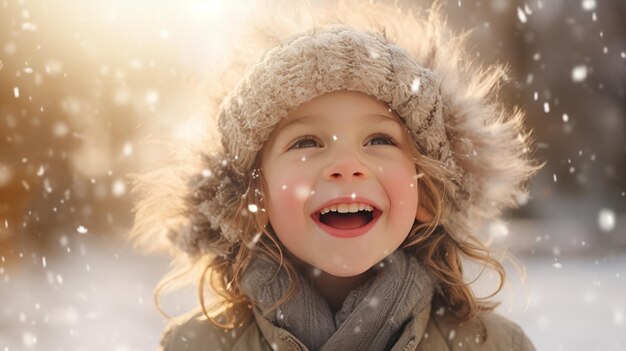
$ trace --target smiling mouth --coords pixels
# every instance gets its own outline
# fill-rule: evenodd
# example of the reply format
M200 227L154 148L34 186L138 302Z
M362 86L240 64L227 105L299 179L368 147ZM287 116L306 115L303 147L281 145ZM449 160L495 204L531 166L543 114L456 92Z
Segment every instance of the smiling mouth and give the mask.
M347 213L329 212L322 215L320 212L314 213L311 216L314 221L323 231L332 236L339 238L356 238L369 232L376 224L381 217L382 211L375 208L373 211L360 211L353 213Z
M318 221L326 225L334 228L346 230L364 227L380 215L380 210L375 209L372 211L360 211L352 213L351 212L345 213L341 213L332 211L324 214L316 213L315 215Z
M373 218L373 212L369 211L359 211L355 213L345 213L331 212L321 215L320 216L320 222L335 228L342 229L354 229L359 228L369 223Z

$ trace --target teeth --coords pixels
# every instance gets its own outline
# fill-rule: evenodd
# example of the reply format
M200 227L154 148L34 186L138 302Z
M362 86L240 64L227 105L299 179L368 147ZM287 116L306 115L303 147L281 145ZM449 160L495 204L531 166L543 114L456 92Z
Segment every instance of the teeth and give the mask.
M373 207L369 205L365 204L357 203L344 203L340 204L333 205L323 208L320 212L322 215L332 211L342 213L355 213L359 211L373 211Z

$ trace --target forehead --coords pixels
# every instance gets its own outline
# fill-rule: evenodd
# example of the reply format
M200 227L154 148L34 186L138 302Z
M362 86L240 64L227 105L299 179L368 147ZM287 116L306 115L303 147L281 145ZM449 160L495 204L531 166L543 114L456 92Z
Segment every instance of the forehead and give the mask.
M371 96L363 93L352 91L337 91L319 96L308 102L302 104L289 111L287 116L277 124L274 130L277 132L292 126L305 125L311 125L331 121L339 121L343 120L352 122L375 123L385 123L402 124L399 117L384 103Z

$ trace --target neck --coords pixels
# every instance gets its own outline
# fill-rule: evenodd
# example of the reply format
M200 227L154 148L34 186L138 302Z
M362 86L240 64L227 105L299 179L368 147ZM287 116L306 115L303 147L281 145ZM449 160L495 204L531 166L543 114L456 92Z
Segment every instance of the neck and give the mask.
M303 270L303 276L307 277L311 282L313 287L327 302L333 314L342 308L344 301L351 291L364 284L374 275L374 268L370 268L369 270L356 276L344 277L337 277L322 271L320 274L313 274L313 270L311 266L307 265L303 265L299 267Z

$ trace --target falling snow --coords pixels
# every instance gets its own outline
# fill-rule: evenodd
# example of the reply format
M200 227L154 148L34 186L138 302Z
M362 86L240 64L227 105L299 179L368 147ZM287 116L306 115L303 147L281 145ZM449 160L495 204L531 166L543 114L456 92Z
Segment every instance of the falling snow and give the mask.
M311 189L305 185L299 185L301 186L297 186L295 190L295 194L298 199L305 199L309 196Z
M256 244L257 244L260 239L263 233L259 232L258 231L248 243L246 243L247 247L252 250Z
M228 58L229 30L245 27L246 20L218 26L233 5L225 1L189 6L181 5L142 7L106 2L72 9L73 17L54 15L69 11L64 0L51 6L29 1L8 2L1 5L0 22L7 34L0 45L0 84L4 95L0 123L3 132L0 171L0 207L0 298L6 303L0 306L0 351L98 349L124 351L150 349L157 345L164 322L151 303L152 290L170 262L163 256L137 255L122 238L130 226L132 189L129 173L161 166L191 166L170 161L169 155L187 149L178 139L175 143L162 142L169 133L179 133L182 140L208 142L211 147L194 149L207 152L221 140L217 136L204 140L211 128L194 121L216 115L206 99L208 87L195 80L220 81L229 70L220 65ZM444 10L456 28L478 28L471 44L487 69L495 61L509 64L516 82L506 102L522 107L537 144L522 151L547 162L525 193L509 194L509 201L522 207L489 222L479 231L498 247L506 247L522 257L527 281L517 282L515 269L508 277L511 285L495 298L504 302L497 310L524 328L539 350L623 350L626 304L621 292L626 290L624 223L626 191L624 172L624 65L626 54L618 2L592 0L511 2L504 0L473 2L452 0ZM287 181L279 189L304 201L329 196L325 190ZM483 149L471 138L460 139L455 156L470 164ZM176 315L195 307L195 295L163 300L167 312ZM415 96L426 89L426 76L401 77ZM220 174L200 166L192 175L206 182ZM389 60L389 53L378 48L367 48L370 60ZM160 190L187 186L167 183L165 176L152 179ZM375 188L355 187L339 195L355 197ZM249 233L245 245L253 250L263 235ZM393 168L382 162L374 169L379 176ZM364 301L375 310L383 297L372 297ZM248 204L248 214L266 210L258 204ZM152 205L162 206L182 200L170 197ZM454 330L445 337L459 339ZM301 158L304 167L313 159ZM312 267L313 277L323 273ZM475 181L465 175L460 181ZM444 84L455 77L443 77Z
M27 31L35 31L37 30L37 26L34 24L29 22L25 22L23 23L22 24L22 30Z
M369 50L369 54L370 58L375 59L379 58L380 56L380 55L377 51L370 48Z
M123 147L122 154L123 156L128 157L132 155L133 153L133 146L131 142L126 142Z
M497 239L502 239L508 236L510 232L508 227L506 223L500 220L495 220L490 223L488 227L488 230L490 237Z
M153 105L157 103L159 99L159 92L157 91L151 91L146 94L146 101L149 105Z
M582 8L586 11L592 11L596 9L596 5L597 5L595 0L583 0L582 3Z
M416 78L412 83L411 88L411 92L415 95L417 95L420 89L421 84L421 80L420 78Z
M579 66L575 66L572 70L571 77L574 82L581 82L585 80L587 76L587 66L583 65L577 65Z
M522 9L518 7L517 10L517 16L520 22L522 23L526 23L527 21L527 17L525 13Z
M65 137L69 132L69 128L66 123L61 122L57 122L54 126L53 131L53 135L60 138Z
M620 310L613 310L614 318L613 320L616 325L620 326L624 324L624 312L623 312Z
M615 213L610 209L602 209L598 214L598 225L601 230L605 232L609 232L614 230L616 222Z
M125 182L121 179L116 179L112 184L111 189L111 193L116 197L120 197L126 194L126 186Z

